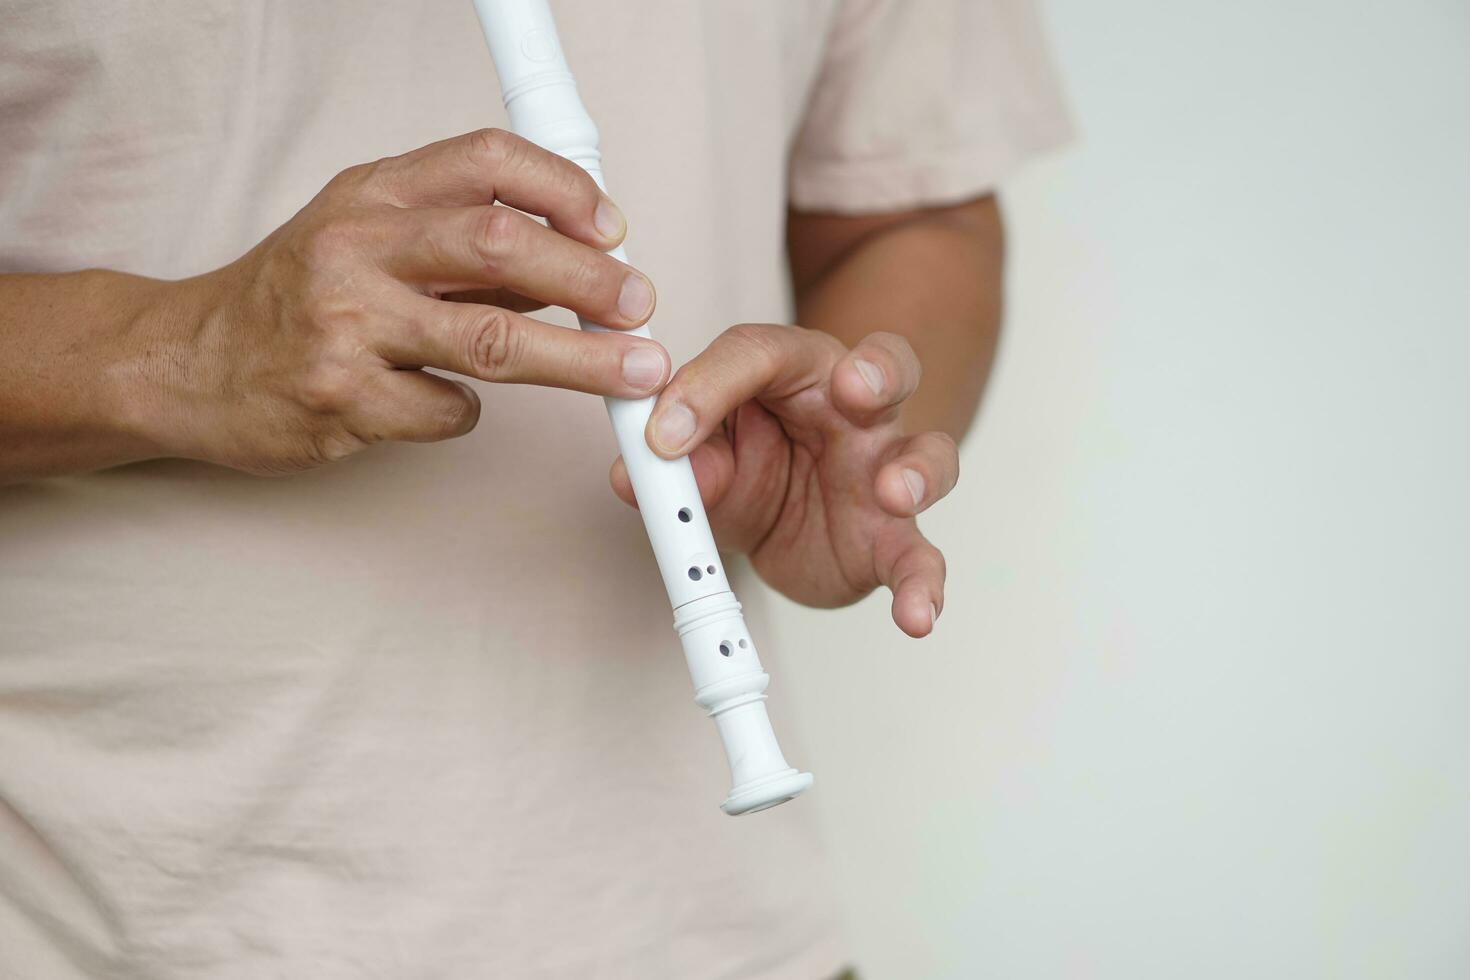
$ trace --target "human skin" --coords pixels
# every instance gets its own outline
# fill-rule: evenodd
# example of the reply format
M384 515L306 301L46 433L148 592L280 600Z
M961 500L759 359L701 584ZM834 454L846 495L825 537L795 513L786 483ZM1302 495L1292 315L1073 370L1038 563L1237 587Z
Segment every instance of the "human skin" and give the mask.
M203 276L171 283L102 270L54 275L0 275L0 483L81 472L152 458L190 458L258 474L286 474L337 461L383 440L437 441L466 434L479 420L479 402L469 386L419 370L428 367L493 382L542 384L626 398L662 393L649 427L650 446L667 457L690 453L721 545L749 553L757 571L779 591L814 606L845 605L884 584L894 591L893 619L909 635L926 636L943 606L944 557L919 532L913 517L949 492L959 473L954 440L972 417L993 351L998 313L999 226L989 199L947 209L861 218L792 214L788 234L801 328L764 324L733 326L669 381L669 357L658 343L616 332L646 322L655 304L652 286L643 275L604 254L626 231L621 214L577 167L503 131L485 130L342 172L298 214L238 261ZM524 314L547 304L564 306L615 330L591 335L542 323ZM917 350L939 369L942 384L921 386ZM626 474L614 465L613 489L632 502ZM545 228L517 211L547 217Z
M383 440L436 441L466 434L478 421L479 400L468 386L418 370L427 366L488 381L549 385L623 397L643 397L659 389L669 370L668 354L653 341L620 334L587 335L538 322L520 312L547 303L565 306L616 329L645 323L655 304L649 279L605 254L626 232L622 215L577 166L504 131L484 130L342 172L289 221L233 264L188 280L165 282L106 271L0 277L0 482L90 470L153 457L188 457L258 474L284 474L339 460ZM548 217L545 228L520 211Z
M801 328L751 324L734 326L677 373L660 395L648 428L650 445L665 457L689 452L718 541L747 555L764 580L793 599L818 607L856 602L881 584L893 592L892 615L899 627L915 638L929 634L943 608L944 558L918 529L915 517L951 491L959 475L956 443L972 422L994 355L999 330L1003 232L996 201L990 196L948 207L861 217L792 213L788 220L788 244ZM610 473L614 489L627 503L635 500L620 459Z

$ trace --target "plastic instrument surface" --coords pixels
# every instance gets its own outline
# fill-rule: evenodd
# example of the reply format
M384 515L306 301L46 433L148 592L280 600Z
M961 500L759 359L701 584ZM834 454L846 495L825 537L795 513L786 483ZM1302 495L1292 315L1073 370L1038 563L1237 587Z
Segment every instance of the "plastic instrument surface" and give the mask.
M732 815L758 811L793 798L811 785L812 776L787 765L769 722L764 695L769 682L724 571L688 459L663 460L649 448L643 435L655 398L635 400L606 399L607 409L674 612L674 620L695 688L695 699L715 721L729 760L733 786L721 809ZM475 7L493 57L512 129L519 135L579 164L604 188L596 128L579 97L546 0L475 0ZM621 246L609 253L626 262L626 254ZM584 330L607 329L583 319ZM649 337L647 325L630 332Z

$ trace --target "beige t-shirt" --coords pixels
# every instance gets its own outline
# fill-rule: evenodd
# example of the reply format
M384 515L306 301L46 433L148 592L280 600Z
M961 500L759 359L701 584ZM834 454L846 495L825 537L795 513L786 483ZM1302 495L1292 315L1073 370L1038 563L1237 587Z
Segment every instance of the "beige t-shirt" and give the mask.
M0 976L23 978L781 978L821 980L844 962L809 806L798 803L737 820L718 812L728 777L713 728L696 707L640 521L605 486L613 445L599 399L558 391L480 385L484 418L471 436L442 445L389 445L312 473L269 481L189 462L162 461L0 490ZM555 5L569 58L600 129L610 187L630 218L629 254L660 288L654 332L681 362L734 321L790 319L782 247L785 209L881 210L970 198L1064 134L1065 118L1025 0L643 0L634 4L565 0ZM177 278L226 264L291 215L339 169L503 120L495 78L469 2L0 0L0 272L104 267ZM758 588L741 587L780 692L781 638L763 634Z

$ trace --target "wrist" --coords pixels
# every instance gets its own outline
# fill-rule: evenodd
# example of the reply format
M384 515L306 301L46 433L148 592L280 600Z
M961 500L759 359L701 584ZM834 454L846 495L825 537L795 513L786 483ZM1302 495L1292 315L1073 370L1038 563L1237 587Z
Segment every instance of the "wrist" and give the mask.
M133 446L139 458L202 458L197 430L201 420L190 393L202 389L200 337L214 307L212 274L179 281L162 281L130 277L128 315L117 339L118 349L104 373L102 405L121 438Z

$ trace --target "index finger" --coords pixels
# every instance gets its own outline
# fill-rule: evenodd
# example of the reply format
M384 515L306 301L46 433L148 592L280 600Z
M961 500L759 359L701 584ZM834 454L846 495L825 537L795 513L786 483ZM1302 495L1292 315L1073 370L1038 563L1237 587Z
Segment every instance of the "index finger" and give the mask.
M680 368L658 399L649 421L646 436L651 449L667 459L681 456L704 440L725 417L738 406L756 397L785 398L828 379L833 364L847 349L828 333L799 327L768 324L742 324L727 329L700 354Z
M484 129L423 146L403 155L379 161L373 168L368 181L396 204L405 207L463 207L498 202L544 218L560 233L604 251L619 244L627 231L624 216L586 172L576 164L521 137L501 129Z

